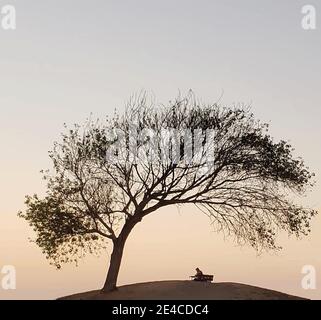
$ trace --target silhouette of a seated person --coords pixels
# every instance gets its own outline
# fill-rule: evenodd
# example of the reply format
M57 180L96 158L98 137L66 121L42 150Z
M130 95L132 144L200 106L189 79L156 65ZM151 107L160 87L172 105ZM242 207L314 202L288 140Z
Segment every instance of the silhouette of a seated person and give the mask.
M203 276L203 272L198 268L196 268L196 275L194 277L194 281L202 281Z

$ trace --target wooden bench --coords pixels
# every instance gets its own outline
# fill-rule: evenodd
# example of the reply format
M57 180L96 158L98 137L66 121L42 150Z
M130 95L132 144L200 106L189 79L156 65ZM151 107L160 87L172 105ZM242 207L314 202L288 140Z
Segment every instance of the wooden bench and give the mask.
M199 276L190 276L191 279L195 281L207 282L211 282L213 281L213 277L215 276L211 275L204 275L206 274Z

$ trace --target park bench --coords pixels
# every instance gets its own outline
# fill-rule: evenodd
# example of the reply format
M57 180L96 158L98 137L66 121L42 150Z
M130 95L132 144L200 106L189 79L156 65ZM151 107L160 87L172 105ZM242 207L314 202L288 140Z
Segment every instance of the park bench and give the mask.
M195 276L190 276L191 279L196 281L207 282L211 282L213 281L213 277L215 276L211 275L207 275L203 274L205 275Z

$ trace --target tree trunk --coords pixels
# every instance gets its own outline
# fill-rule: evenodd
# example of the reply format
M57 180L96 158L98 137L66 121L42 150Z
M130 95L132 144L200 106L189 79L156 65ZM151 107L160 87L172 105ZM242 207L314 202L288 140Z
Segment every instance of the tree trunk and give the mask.
M126 223L118 238L113 241L113 251L111 256L110 263L105 283L102 289L102 292L109 292L117 289L117 280L119 272L124 249L125 243L130 232L138 221L134 223Z
M118 241L118 238L114 243L113 251L111 256L110 263L108 271L106 280L104 286L102 290L104 292L112 291L116 289L117 280L120 268L123 252L125 241Z

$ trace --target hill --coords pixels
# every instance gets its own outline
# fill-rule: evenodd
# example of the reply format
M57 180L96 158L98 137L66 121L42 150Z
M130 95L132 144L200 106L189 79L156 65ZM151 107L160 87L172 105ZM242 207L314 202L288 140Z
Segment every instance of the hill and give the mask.
M142 283L120 286L117 290L110 293L100 293L100 290L86 292L60 298L60 300L145 300L173 300L177 299L188 300L302 300L302 298L271 290L243 284L226 282L222 283L209 283L189 281L160 281L158 282L152 282Z

